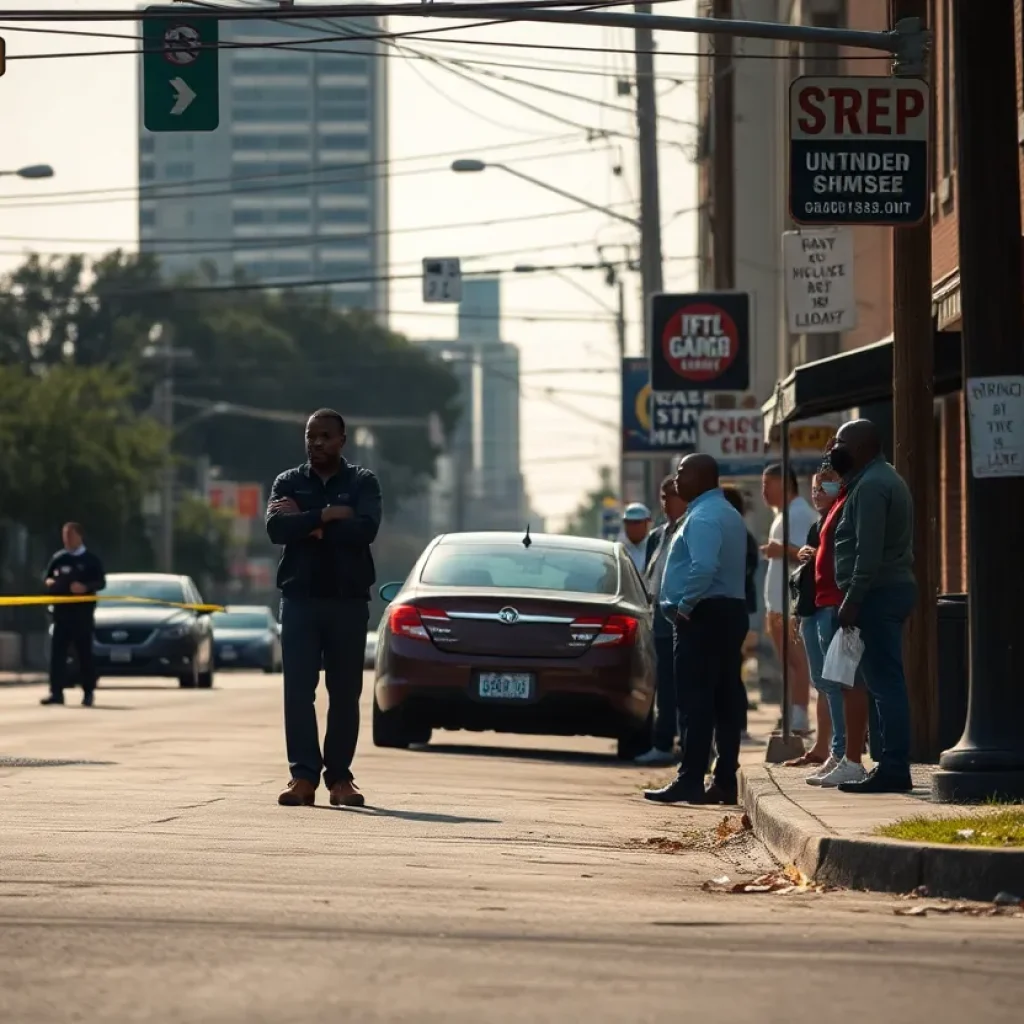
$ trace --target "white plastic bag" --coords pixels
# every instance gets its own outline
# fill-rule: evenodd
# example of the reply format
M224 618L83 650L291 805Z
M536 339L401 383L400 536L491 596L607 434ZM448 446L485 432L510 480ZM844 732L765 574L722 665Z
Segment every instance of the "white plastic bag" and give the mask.
M834 634L825 657L822 675L824 679L851 689L854 685L856 673L864 650L864 645L858 628L847 629L841 628Z

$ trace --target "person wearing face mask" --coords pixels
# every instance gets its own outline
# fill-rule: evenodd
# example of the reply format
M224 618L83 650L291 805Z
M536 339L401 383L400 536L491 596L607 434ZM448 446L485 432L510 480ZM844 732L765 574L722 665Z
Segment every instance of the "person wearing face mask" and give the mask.
M834 532L846 495L842 492L839 477L830 467L824 467L812 480L812 502L821 517L798 554L802 567L801 578L808 583L801 600L810 599L811 607L801 616L800 627L812 679L819 694L818 709L818 740L812 753L817 753L824 763L805 780L811 785L833 788L843 782L861 780L865 774L861 761L866 722L866 703L863 687L856 692L852 731L848 739L844 690L840 684L823 678L824 659L833 636L838 629L838 610L844 597L835 582L834 559Z
M910 711L902 654L904 625L917 600L917 588L913 568L913 502L908 486L883 456L880 436L874 424L864 419L847 422L838 431L828 454L830 465L842 478L845 499L834 526L834 575L842 600L837 613L838 625L845 629L858 628L864 645L860 667L879 722L881 750L871 749L878 766L863 778L841 782L838 789L847 793L878 793L909 792L912 788L909 761L910 737Z

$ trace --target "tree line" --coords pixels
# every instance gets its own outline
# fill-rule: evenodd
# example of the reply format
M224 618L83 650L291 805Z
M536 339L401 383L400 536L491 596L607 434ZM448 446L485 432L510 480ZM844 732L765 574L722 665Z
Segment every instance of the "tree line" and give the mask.
M44 258L32 255L0 281L0 524L18 524L41 548L54 547L60 524L71 517L85 523L112 567L150 569L154 555L146 528L143 500L157 489L169 438L153 414L155 396L166 366L153 352L154 325L185 355L172 361L176 395L188 400L302 413L327 405L349 416L439 417L447 429L458 418L458 383L442 362L363 312L337 310L324 293L259 290L218 281L207 271L167 284L154 256L115 251L95 260L79 255ZM182 424L170 441L181 479L193 479L187 468L201 457L220 468L223 479L270 483L278 471L303 459L299 426L228 415L197 417L185 406L176 413ZM436 451L426 430L393 427L376 434L377 469L389 503L419 493L433 474ZM227 522L187 496L178 503L178 549L184 558L221 571Z

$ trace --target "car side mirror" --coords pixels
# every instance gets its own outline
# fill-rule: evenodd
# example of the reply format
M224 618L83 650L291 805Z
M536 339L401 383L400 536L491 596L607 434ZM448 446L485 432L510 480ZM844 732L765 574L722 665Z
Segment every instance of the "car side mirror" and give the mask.
M402 583L395 582L391 582L383 585L379 588L378 593L379 597L385 602L390 604L399 593L403 585Z

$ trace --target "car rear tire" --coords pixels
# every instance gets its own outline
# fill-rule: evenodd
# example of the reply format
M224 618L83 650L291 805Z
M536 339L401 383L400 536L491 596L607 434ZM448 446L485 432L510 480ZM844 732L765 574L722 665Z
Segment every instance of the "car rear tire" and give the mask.
M651 749L653 732L654 708L652 703L651 709L642 727L625 736L618 739L617 746L617 759L621 761L633 761L638 757Z
M186 689L196 688L198 684L198 673L194 664L189 671L179 677L179 684L180 688L188 688Z
M209 689L213 687L214 681L214 667L211 665L207 671L198 674L197 681L198 688Z
M400 707L386 712L380 708L374 695L372 718L372 734L373 742L376 747L396 749L407 749L414 741L405 722Z

